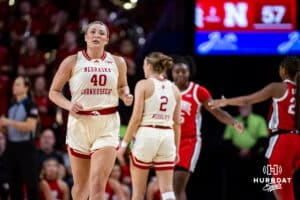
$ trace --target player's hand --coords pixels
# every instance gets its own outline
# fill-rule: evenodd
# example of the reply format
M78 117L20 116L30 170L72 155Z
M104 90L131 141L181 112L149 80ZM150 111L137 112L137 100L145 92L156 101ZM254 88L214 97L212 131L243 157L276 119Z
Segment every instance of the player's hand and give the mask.
M73 113L76 113L83 110L83 106L79 103L77 102L73 102L75 103L71 103L69 111Z
M242 133L244 131L244 127L243 124L237 121L235 121L233 125L236 131L239 131L237 132Z
M120 162L121 165L126 163L124 157L124 155L127 149L128 143L123 140L120 142L120 143L117 153L117 158Z
M117 152L118 156L123 156L125 153L127 149L127 147L120 147L122 146L119 147Z
M223 107L227 105L226 101L227 101L225 97L223 95L221 99L210 100L212 101L208 102L208 106L212 109L217 109L215 108Z
M131 106L133 102L133 95L131 94L126 94L123 99L124 104L127 106Z
M125 151L126 153L126 148L124 147L119 147L118 151L117 152L117 158L120 164L122 165L126 164L126 162L124 157Z

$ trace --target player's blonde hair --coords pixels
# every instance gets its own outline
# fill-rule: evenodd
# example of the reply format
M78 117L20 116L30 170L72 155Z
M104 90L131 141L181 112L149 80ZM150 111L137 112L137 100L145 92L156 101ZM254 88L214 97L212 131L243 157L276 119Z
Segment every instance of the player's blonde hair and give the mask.
M172 67L174 63L173 62L173 58L164 54L160 52L152 52L145 58L148 63L152 65L154 71L160 74L164 72L168 69Z

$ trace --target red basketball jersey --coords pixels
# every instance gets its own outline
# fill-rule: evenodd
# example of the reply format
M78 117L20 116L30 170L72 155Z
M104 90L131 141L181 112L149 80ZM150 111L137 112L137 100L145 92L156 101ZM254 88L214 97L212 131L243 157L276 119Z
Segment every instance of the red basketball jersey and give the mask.
M284 80L284 81L287 85L287 89L284 95L280 98L273 98L273 101L270 110L269 118L269 122L268 126L271 133L280 130L296 130L295 123L295 102L296 84L293 82L289 80Z
M205 88L193 82L190 82L188 88L184 91L181 92L181 96L182 100L181 105L181 137L201 136L200 131L202 122L201 107L204 102L208 100L211 96L210 92Z

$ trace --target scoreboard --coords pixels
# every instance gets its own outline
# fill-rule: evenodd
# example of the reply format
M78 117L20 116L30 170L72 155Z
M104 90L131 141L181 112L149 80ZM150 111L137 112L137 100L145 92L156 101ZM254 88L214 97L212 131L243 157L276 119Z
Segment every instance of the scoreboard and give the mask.
M297 0L210 0L197 0L195 4L195 50L196 54L228 55L249 54L300 54L300 34L297 30Z

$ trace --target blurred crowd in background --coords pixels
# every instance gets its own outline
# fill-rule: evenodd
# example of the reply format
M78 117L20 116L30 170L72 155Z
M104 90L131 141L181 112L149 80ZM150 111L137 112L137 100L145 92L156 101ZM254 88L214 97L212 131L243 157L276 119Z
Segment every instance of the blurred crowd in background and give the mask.
M125 9L127 5L119 1L80 0L74 1L38 0L11 1L0 0L0 67L1 73L0 82L1 102L0 114L6 113L9 101L11 97L11 86L13 78L20 74L29 76L33 84L33 93L35 101L38 105L40 116L40 130L47 128L51 128L58 129L60 125L63 125L63 117L54 105L49 100L47 96L50 82L61 61L66 57L80 50L85 48L83 38L85 29L88 23L95 20L103 21L108 26L110 34L110 41L106 48L113 53L124 57L128 65L129 86L133 88L140 75L136 75L136 65L135 60L136 54L146 42L146 38L153 30L158 19L159 15L154 12L150 15L146 13L150 10L154 10L158 13L160 13L166 1L161 1L157 6L153 0L142 4L132 3L131 6L136 6L136 8L131 10ZM60 137L57 146L61 148L62 142ZM56 135L63 137L63 130Z
M149 34L155 29L159 16L168 1L162 1L158 4L153 1L147 1L141 4L136 1L127 2L109 0L105 1L95 0L68 0L64 1L52 0L26 0L16 1L0 0L0 94L1 98L0 115L6 115L12 96L12 85L14 78L18 75L24 75L30 77L32 84L33 98L38 108L39 114L39 120L35 142L38 149L39 171L41 180L49 177L63 180L70 189L72 185L72 177L70 169L70 165L66 151L65 142L67 112L57 108L48 98L48 89L53 76L62 60L68 56L84 48L84 30L89 22L99 20L105 23L109 27L110 41L106 48L110 52L125 58L127 65L128 81L132 90L141 75L136 75L137 67L135 60L137 52L143 47ZM121 174L123 174L125 184L124 186L128 199L130 182L128 166L123 164L122 168L117 163L111 175L118 181L117 185L112 178L106 192L111 195L117 193L117 187L122 181ZM1 199L5 199L9 188L7 181L7 172L3 158L0 165ZM123 124L127 123L130 116L130 108L120 109ZM0 140L1 156L5 150L6 143L5 138L5 130L1 129ZM70 95L67 86L64 95ZM54 164L50 159L55 158ZM149 14L150 10L156 12Z

